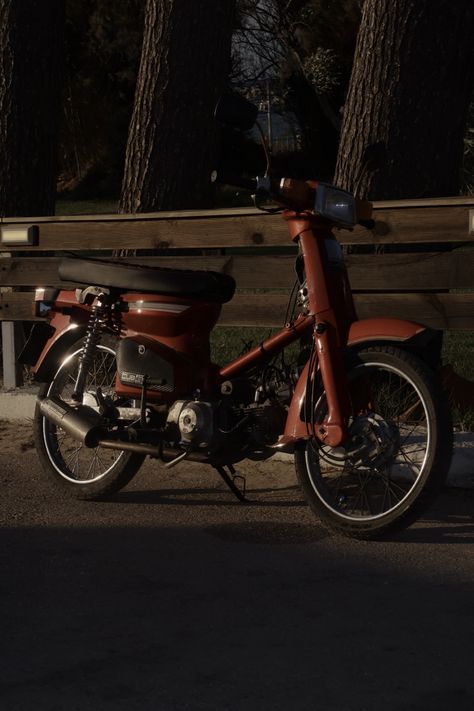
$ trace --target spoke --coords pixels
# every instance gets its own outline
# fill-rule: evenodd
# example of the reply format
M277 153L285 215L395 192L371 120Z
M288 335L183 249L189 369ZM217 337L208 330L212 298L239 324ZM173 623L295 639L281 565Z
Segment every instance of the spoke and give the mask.
M65 460L64 458L64 463L68 466L70 461L77 455L78 457L78 454L82 447L82 444L77 447L71 452L69 454Z
M410 459L406 453L402 450L400 450L400 453L407 463L412 466L413 470L416 471L419 476L421 470L420 470L418 465L417 464L417 463Z
M389 481L388 477L384 477L384 478L386 485L384 491L383 499L382 501L380 514L381 513L386 510L385 509L385 504L387 493L389 497L389 508L390 506L390 494Z
M373 515L373 511L368 496L366 489L366 487L364 487L364 494L367 506L368 511L371 516ZM366 481L366 484L369 478L371 477L368 477Z
M362 509L362 505L365 496L367 503L367 508L369 509L369 513L372 513L370 509L370 505L367 498L367 493L365 489L370 478L370 475L366 476L363 483L362 481L360 469L356 469L357 478L359 481L359 492L353 506L352 511L356 512L356 505L360 498L361 502L361 506L358 510Z
M414 455L412 454L416 454L420 452L426 452L426 446L420 446L420 447L412 449L411 447L409 450L409 454ZM404 448L400 447L401 448L397 451L400 453L402 453L406 450ZM407 446L409 445L404 445Z
M338 501L340 494L344 476L345 476L345 464L340 474L337 479L335 483L336 483L337 488L335 496L336 501Z
M407 491L402 487L397 484L393 479L389 479L389 486L391 490L397 489L401 492L402 496L402 499L407 493Z
M415 430L416 428L420 426L419 423L416 423L410 431L404 438L400 443L400 447L401 446L408 440Z
M67 478L87 481L99 478L112 469L117 463L121 456L114 452L109 452L99 448L90 450L75 440L61 428L45 421L44 430L46 443L53 465ZM99 385L105 394L113 394L116 375L115 354L106 347L99 345L96 350L87 373L85 392L95 393ZM71 400L71 395L75 387L81 351L79 349L68 363L61 367L51 385L49 391L50 395L54 394L66 401Z
M90 460L89 466L86 472L85 478L94 478L95 466L95 454L93 454ZM92 470L92 476L89 476L91 473Z

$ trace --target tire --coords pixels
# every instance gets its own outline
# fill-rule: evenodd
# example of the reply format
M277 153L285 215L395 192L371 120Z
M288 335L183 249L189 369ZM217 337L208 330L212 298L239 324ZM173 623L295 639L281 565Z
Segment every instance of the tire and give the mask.
M100 500L118 491L128 484L139 469L145 458L144 455L105 449L100 447L92 448L85 447L43 416L37 403L34 416L34 436L37 453L45 476L57 489L73 498L85 500ZM94 392L97 386L101 386L104 396L113 395L116 369L116 340L103 336L101 344L97 346L95 356L87 376L85 391ZM78 359L82 349L83 341L78 341L66 354L52 381L41 386L39 394L39 399L54 394L66 400L70 399L78 364Z
M349 440L338 449L326 446L315 438L308 441L294 454L297 476L310 507L323 524L332 531L355 538L373 539L411 524L430 504L445 482L452 455L452 424L445 398L431 371L414 355L394 347L373 347L353 354L347 368L352 414L349 424ZM315 422L323 420L327 410L324 392L314 405Z

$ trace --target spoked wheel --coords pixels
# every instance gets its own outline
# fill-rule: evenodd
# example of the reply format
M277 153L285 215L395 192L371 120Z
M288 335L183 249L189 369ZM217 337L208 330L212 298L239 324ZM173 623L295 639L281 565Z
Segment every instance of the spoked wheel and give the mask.
M348 440L343 447L331 448L312 438L295 456L297 474L310 506L326 526L346 535L368 539L410 523L424 510L445 481L448 472L452 447L452 427L444 399L430 372L423 363L409 353L391 347L375 348L358 352L347 373L352 412ZM321 394L314 407L315 421L321 421L327 412L325 395Z
M125 486L139 469L144 459L143 455L101 448L89 448L74 439L61 428L44 418L37 404L34 417L34 431L36 447L43 470L48 479L75 498L82 499L100 499L117 491ZM115 344L113 340L104 338L102 344L98 345L87 376L83 403L92 406L96 403L95 394L99 386L105 398L113 396L116 371ZM70 403L74 388L83 341L79 341L65 357L52 382L41 387L39 397L57 396Z

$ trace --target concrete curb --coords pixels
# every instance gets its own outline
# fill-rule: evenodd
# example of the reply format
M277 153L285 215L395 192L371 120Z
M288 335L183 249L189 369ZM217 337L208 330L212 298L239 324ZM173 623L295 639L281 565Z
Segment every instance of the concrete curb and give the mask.
M474 433L455 433L454 438L455 442L454 455L448 479L448 485L456 487L474 489ZM17 421L33 419L38 386L30 386L8 391L0 391L0 420ZM293 459L292 455L280 453L274 456L274 460L291 463Z
M0 390L0 420L21 420L33 418L37 394L39 389L37 386L27 386L11 390Z

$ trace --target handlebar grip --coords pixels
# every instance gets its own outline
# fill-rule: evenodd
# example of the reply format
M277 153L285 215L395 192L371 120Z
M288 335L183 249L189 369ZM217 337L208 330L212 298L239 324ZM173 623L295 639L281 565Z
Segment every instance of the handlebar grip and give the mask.
M211 176L211 181L220 184L230 185L244 189L255 193L257 189L257 179L246 178L235 174L214 171Z

